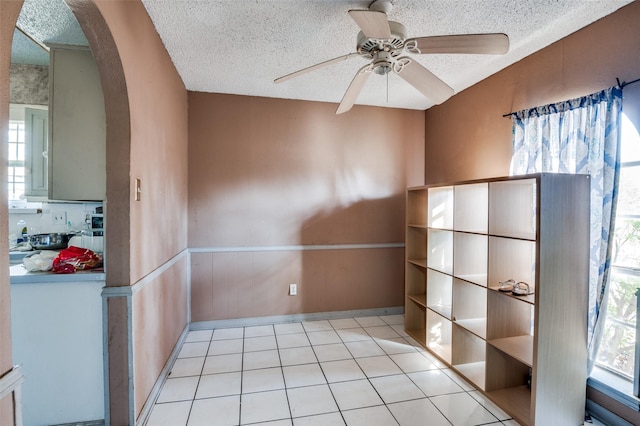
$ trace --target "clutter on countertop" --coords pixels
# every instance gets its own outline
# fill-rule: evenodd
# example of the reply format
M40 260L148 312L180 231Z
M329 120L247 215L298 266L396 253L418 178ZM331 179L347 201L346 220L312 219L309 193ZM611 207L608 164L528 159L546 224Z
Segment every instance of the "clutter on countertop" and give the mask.
M53 261L52 270L55 273L73 273L79 270L85 270L97 267L102 266L103 259L102 256L88 249L72 246L61 250Z
M50 271L53 265L53 261L58 255L58 251L45 250L37 251L24 257L23 262L24 267L30 272L43 272Z
M10 246L10 251L15 251L24 252L31 251L34 249L28 241L24 241L26 242L21 242L11 247Z

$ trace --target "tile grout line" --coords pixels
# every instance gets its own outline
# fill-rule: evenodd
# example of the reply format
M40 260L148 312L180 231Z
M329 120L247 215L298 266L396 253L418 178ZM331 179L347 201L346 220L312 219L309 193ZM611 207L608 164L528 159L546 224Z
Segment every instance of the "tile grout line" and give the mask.
M390 355L399 355L406 352L392 353L388 353L380 344L378 341L385 338L376 339L367 328L382 326L387 326L393 328L393 324L388 323L381 316L377 316L385 325L364 325L354 319L358 327L337 328L332 324L330 320L323 320L328 322L330 329L325 330L321 328L316 330L304 326L305 322L309 323L314 321L302 321L299 323L315 360L314 362L302 362L302 364L292 364L292 366L303 365L317 365L323 376L325 384L329 388L335 404L341 417L346 425L346 420L342 411L349 411L360 409L381 406L377 405L363 407L359 407L348 410L341 410L316 351L316 347L329 345L333 344L328 342L315 344L311 342L310 334L316 332L331 331L337 335L340 340L339 344L343 345L354 362L369 384L374 390L387 410L397 423L399 422L372 382L372 379L379 377L387 377L398 375L408 379L413 385L417 387L426 400L430 402L434 407L446 420L450 422L448 418L431 400L431 399L401 367ZM338 332L340 330L347 330L360 327L382 352L386 360L388 360L400 370L399 374L388 373L381 376L369 377L358 362L359 358L369 358L383 355L375 355L365 356L357 358L349 347ZM407 353L418 353L431 363L435 364L436 369L461 388L461 392L451 392L436 396L441 396L464 393L476 403L484 408L495 420L487 423L480 423L477 425L504 424L503 421L507 421L511 420L510 418L502 420L482 403L471 396L470 392L477 389L472 385L466 385L468 382L460 376L458 381L444 371L456 373L447 366L439 362L435 363L421 351L419 347L411 340L394 330L398 336L393 338L402 339L415 350ZM275 341L275 348L284 385L284 390L287 401L289 412L289 419L293 423L294 418L288 390L297 388L289 388L285 378L283 361L280 351L284 349L302 349L307 347L306 345L302 346L295 346L288 348L281 348L277 338L278 334L276 332L274 324L269 324ZM244 355L250 352L246 352L247 329L251 326L242 327L242 347L240 355L241 356L240 393L239 397L240 403L238 416L240 425L242 420L242 409L243 381L245 370L245 364ZM212 333L211 338L208 342L207 348L199 374L195 392L191 401L187 418L187 424L192 415L197 393L200 386L205 367L211 348L214 343L214 335L216 329L212 329ZM310 417L334 413L333 412L323 413L311 414L307 416L300 416L300 418ZM414 398L406 400L393 402L398 403L424 399L422 398ZM176 358L176 362L180 359L195 358L193 357L188 357L184 358ZM311 387L315 385L306 385L299 388ZM345 361L344 360L329 360L324 362L339 361ZM179 377L194 377L190 373L189 375ZM191 342L184 342L185 343L196 343L201 341ZM220 339L221 341L234 339ZM265 352L264 350L251 352ZM285 334L295 334L293 333L282 333Z

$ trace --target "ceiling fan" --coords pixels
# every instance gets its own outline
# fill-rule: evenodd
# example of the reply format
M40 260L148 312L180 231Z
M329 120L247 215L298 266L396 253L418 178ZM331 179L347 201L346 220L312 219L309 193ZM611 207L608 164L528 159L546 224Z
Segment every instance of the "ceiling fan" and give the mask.
M372 72L381 75L387 75L393 71L436 104L440 104L454 94L453 89L407 54L432 54L436 53L463 54L506 54L509 48L509 40L507 35L502 33L432 36L412 38L406 38L406 29L402 24L386 19L392 7L391 0L377 0L371 3L368 10L349 10L349 14L361 30L357 36L356 52L334 58L275 79L274 83L280 83L321 68L358 56L370 60L370 63L359 69L344 95L335 113L340 114L350 110Z

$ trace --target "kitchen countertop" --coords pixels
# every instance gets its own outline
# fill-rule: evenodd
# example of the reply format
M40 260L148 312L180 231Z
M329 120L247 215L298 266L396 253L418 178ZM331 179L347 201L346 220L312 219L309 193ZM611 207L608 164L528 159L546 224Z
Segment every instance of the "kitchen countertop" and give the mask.
M17 284L42 283L62 283L75 282L98 281L105 281L106 277L103 269L101 268L85 271L80 271L70 274L58 274L50 272L31 272L27 271L23 264L10 266L10 284Z

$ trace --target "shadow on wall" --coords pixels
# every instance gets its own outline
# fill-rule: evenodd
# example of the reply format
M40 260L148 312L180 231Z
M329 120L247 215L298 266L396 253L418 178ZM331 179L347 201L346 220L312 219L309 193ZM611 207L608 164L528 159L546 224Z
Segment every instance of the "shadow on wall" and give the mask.
M300 253L301 269L298 285L299 299L292 297L290 309L293 313L303 312L307 313L394 307L403 305L404 271L404 194L388 198L361 201L344 208L316 214L303 223L299 240L307 248Z
M305 221L300 232L300 240L303 250L296 246L278 246L263 250L255 249L232 251L192 252L192 322L335 311L401 306L403 302L404 264L403 232L404 212L404 196L396 196L385 199L363 201L342 209L317 214ZM292 282L298 285L298 296L288 296L289 286Z

